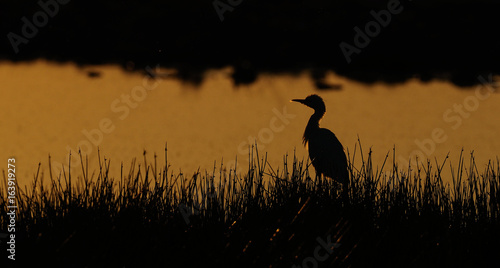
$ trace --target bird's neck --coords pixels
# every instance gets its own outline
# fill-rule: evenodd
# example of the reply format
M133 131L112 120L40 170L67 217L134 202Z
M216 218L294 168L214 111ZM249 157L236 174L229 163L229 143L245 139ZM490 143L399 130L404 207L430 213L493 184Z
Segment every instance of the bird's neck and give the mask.
M325 112L326 111L315 111L315 112L310 118L306 127L303 138L303 142L304 144L308 143L309 140L315 131L319 129L319 123L322 117L324 116Z

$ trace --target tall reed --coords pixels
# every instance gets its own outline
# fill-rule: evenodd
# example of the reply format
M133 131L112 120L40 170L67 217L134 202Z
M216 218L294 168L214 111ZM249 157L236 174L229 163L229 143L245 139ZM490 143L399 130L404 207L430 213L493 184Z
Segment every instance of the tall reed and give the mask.
M134 160L126 172L122 163L120 177L110 173L110 160L103 160L98 152L98 169L89 174L88 158L80 153L81 173L73 174L69 169L54 175L49 158L48 179L40 165L30 186L18 187L17 231L22 237L21 246L27 255L42 249L38 257L53 251L62 253L58 258L70 263L81 255L72 251L87 252L83 246L94 241L86 235L101 234L108 238L113 247L121 247L122 235L138 228L142 235L162 237L166 240L153 239L149 242L153 249L138 251L144 254L166 249L168 256L177 260L183 255L177 247L207 251L215 264L227 257L237 263L253 255L256 264L300 264L300 257L307 255L317 236L334 233L334 238L343 245L331 263L338 265L364 265L362 258L368 256L378 261L386 253L370 248L378 243L394 250L403 266L410 260L417 264L426 263L420 257L442 251L436 245L447 245L450 262L461 260L450 257L463 252L460 247L477 238L479 243L500 237L498 230L500 226L500 171L499 160L489 162L484 170L479 171L472 153L467 163L462 151L455 167L445 158L441 163L428 161L404 168L396 165L394 149L392 153L392 166L387 169L389 154L379 168L374 168L371 150L365 155L359 142L352 153L348 153L350 178L348 198L342 197L339 185L328 179L314 177L310 161L299 161L294 153L290 164L288 155L283 156L283 166L270 167L267 157L254 148L250 149L248 169L241 171L239 166L228 169L222 164L216 165L210 170L196 172L191 176L173 172L167 162L167 149L165 149L165 163L159 165L157 154L150 163L145 152L141 163ZM414 241L416 245L432 245L430 249L414 249L415 253L404 251L387 241ZM0 187L0 221L3 229L7 224L6 184ZM208 230L200 237L212 237L213 246L199 248L191 239ZM111 260L118 255L97 247L96 260ZM452 175L451 180L441 177L448 164ZM355 167L356 157L361 157L361 166ZM135 242L144 241L140 236L132 235ZM486 230L475 239L471 234ZM282 247L290 251L277 253ZM251 246L260 243L263 249ZM492 249L500 248L497 243Z

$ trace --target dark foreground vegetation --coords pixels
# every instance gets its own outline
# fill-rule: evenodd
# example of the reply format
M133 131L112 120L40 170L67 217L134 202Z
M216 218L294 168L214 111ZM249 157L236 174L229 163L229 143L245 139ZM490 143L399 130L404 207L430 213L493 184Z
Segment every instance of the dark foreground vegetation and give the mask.
M452 165L445 160L441 163L425 163L410 168L396 166L374 168L370 153L364 155L359 148L350 154L350 163L361 157L361 166L349 166L351 178L348 200L342 197L339 187L329 180L319 180L309 173L310 164L295 158L289 162L286 156L280 168L267 165L266 157L256 152L250 156L249 167L237 167L236 171L222 166L191 176L173 173L166 162L159 164L156 155L151 163L144 156L144 164L133 162L129 171L121 174L109 174L110 161L100 160L98 170L89 172L86 158L81 156L82 168L80 174L52 174L51 168L44 173L39 170L31 186L19 190L18 199L16 264L33 262L64 267L145 267L149 265L165 267L435 267L478 267L497 263L500 250L500 193L498 160L479 171L471 154L470 162L463 157L452 169L452 184L443 183L441 172ZM0 188L1 228L7 225L6 188ZM7 261L4 242L2 248L2 262Z

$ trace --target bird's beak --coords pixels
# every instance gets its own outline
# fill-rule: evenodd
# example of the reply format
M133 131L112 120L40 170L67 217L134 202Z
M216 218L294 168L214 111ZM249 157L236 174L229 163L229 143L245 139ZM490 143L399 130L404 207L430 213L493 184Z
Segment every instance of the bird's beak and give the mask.
M294 102L298 102L304 104L305 104L305 100L303 99L293 99L290 101Z

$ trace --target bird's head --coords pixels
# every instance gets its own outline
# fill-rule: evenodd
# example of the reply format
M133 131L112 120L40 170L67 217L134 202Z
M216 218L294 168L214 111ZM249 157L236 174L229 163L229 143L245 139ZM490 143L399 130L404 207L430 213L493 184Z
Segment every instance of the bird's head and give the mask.
M292 101L301 103L315 110L315 112L319 112L323 113L326 112L326 107L324 102L322 98L319 96L315 94L311 94L313 95L310 95L304 99L293 99Z

